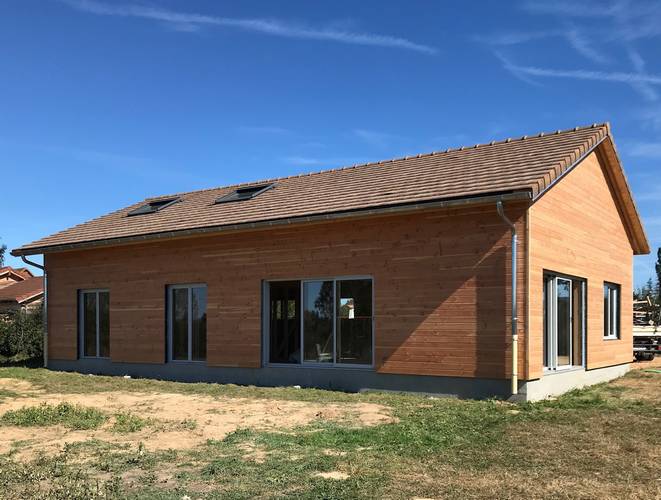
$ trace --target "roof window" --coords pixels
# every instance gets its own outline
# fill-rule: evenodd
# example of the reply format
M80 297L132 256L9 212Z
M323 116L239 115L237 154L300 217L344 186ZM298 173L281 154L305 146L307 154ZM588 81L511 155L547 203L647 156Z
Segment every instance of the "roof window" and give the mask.
M170 198L162 199L151 201L133 210L126 215L128 216L132 216L153 213L157 212L181 200L177 196L175 198Z
M239 188L229 193L218 198L215 203L222 203L247 200L251 199L273 187L274 187L275 183L269 183L267 184L263 184L250 186Z

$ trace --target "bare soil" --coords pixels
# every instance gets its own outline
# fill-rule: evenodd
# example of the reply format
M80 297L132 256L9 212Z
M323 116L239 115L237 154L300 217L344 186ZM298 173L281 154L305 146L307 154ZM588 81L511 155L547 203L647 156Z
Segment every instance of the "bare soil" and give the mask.
M130 443L143 442L146 449L153 450L193 448L210 440L220 440L237 429L274 430L285 431L320 420L341 421L354 426L371 426L395 421L387 407L370 403L334 404L296 401L238 398L215 398L207 396L170 393L149 393L119 392L76 394L43 393L26 381L11 379L0 379L0 389L7 389L20 394L18 398L5 398L0 403L0 414L25 407L36 406L44 403L54 405L64 402L97 409L109 415L122 412L128 412L152 422L140 431L121 434L111 430L113 418L96 430L69 430L61 426L45 427L23 427L5 426L0 436L0 453L5 453L16 447L15 458L31 459L39 452L50 454L58 451L66 444L96 439L113 443ZM262 461L265 457L257 450L247 450L254 461Z

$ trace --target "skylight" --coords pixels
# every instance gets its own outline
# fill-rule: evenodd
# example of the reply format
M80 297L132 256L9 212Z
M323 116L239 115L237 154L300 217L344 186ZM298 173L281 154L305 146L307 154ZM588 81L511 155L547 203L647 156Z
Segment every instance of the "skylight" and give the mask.
M181 200L177 197L174 198L169 198L151 201L133 210L126 215L131 216L154 213L167 207Z
M263 184L250 186L239 188L232 192L218 198L215 203L222 203L247 200L251 199L276 185L273 183L269 183L267 184Z

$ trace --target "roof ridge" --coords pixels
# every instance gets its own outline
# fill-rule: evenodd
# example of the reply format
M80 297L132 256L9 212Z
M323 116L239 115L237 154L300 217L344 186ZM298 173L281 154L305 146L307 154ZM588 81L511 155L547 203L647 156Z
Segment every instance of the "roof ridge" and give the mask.
M222 189L236 188L275 182L290 179L306 177L340 171L345 171L370 166L386 164L409 159L436 156L460 151L464 151L508 143L517 142L543 137L549 135L557 135L585 130L600 128L605 128L608 136L610 133L610 122L595 123L583 126L578 126L571 128L545 132L543 131L533 135L525 135L514 139L510 138L499 140L494 140L487 143L480 143L469 146L465 145L463 146L413 155L398 157L382 160L338 167L311 172L295 174L291 175L245 182L202 189L161 195L145 198L137 202L152 201L172 197L179 197L195 193L200 193Z

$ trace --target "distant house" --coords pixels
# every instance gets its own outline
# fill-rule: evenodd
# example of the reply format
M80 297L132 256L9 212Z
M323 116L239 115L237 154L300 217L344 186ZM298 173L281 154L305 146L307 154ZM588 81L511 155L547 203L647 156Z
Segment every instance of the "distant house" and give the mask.
M43 302L44 294L43 277L36 277L26 268L20 268L2 267L0 270L0 314L6 313L22 309L24 310L33 308L38 306Z
M33 276L29 269L25 268L14 268L7 266L5 267L0 267L0 288L11 285L24 280Z
M291 177L151 198L13 250L15 256L44 254L48 283L48 366L53 369L264 385L292 384L349 390L386 389L472 396L510 396L531 400L623 375L632 359L632 256L649 253L649 245L607 124L603 124Z

